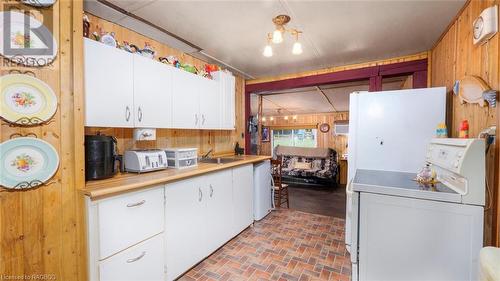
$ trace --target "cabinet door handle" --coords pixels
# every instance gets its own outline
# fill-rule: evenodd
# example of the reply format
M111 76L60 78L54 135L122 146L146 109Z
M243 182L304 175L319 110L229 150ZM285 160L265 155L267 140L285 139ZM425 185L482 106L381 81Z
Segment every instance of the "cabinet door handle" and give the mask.
M204 125L206 119L205 118L204 114L202 114L202 125Z
M130 208L133 207L141 206L141 205L145 204L146 200L144 200L134 203L130 203L126 205L126 206Z
M144 251L137 257L126 260L127 263L132 263L137 261L141 259L146 255L146 251Z
M199 189L199 196L198 201L201 202L203 197L203 194L200 187Z
M138 112L138 121L141 122L142 122L142 119L143 115L141 107L139 105Z
M210 185L210 197L214 196L213 195L213 187L211 183Z
M131 111L130 112L130 107L128 106L126 106L126 112L125 112L126 114L125 115L127 123L130 119Z
M199 124L198 123L198 116L199 115L195 114L195 125Z

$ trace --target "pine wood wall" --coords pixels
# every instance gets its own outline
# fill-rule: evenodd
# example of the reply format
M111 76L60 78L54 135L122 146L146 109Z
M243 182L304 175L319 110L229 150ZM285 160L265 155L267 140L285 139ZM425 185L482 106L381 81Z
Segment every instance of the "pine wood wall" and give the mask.
M309 114L297 115L297 119L295 120L290 116L288 120L286 120L282 117L274 117L274 121L267 120L263 122L263 126L277 129L282 128L301 128L313 126L318 129L317 134L317 147L326 148L331 148L337 151L338 155L340 156L346 152L347 144L347 136L335 136L333 133L333 125L335 121L343 121L348 120L348 112L338 112L336 113L327 113ZM271 142L262 142L261 155L271 155L272 151ZM318 126L323 123L327 123L331 126L330 131L326 133L319 132Z
M213 130L191 130L169 129L157 129L157 141L146 141L134 142L133 137L133 129L124 128L85 128L85 134L94 134L98 131L107 135L112 135L117 137L119 153L123 153L125 150L139 148L183 147L198 147L198 154L203 154L213 149L214 155L225 155L234 154L234 144L239 141L240 146L244 148L244 139L242 135L245 129L244 118L244 96L245 79L236 75L236 130L229 131ZM106 32L115 32L115 38L121 42L125 40L142 48L145 42L149 42L157 52L156 57L174 55L183 63L189 63L195 66L199 69L203 69L206 62L193 57L180 51L160 43L133 31L95 16L88 14L91 23L90 34L99 28Z
M483 45L477 46L472 44L472 23L482 10L490 6L500 4L500 0L475 0L469 2L450 25L449 29L431 51L431 86L446 86L450 100L449 109L451 120L451 134L454 138L458 136L459 125L461 121L467 119L470 125L470 137L476 137L481 130L498 123L498 108L485 107L481 108L476 104L461 104L458 98L451 93L454 82L466 75L475 75L481 77L492 89L500 90L499 61L499 34L496 35ZM495 244L495 235L498 243L498 232L494 230L493 215L496 208L498 211L498 203L500 199L498 195L498 149L491 149L487 157L489 166L488 175L488 181L491 192L497 193L488 201L497 202L497 207L492 206L485 214L485 244ZM497 135L497 146L499 140Z
M35 280L38 274L42 278L56 278L54 280L86 280L86 272L83 211L78 190L84 183L83 135L82 92L81 78L82 38L81 18L83 6L82 1L59 0L51 8L39 9L33 14L39 19L46 23L53 20L53 34L59 44L58 52L54 65L38 68L29 68L12 65L3 60L0 71L3 76L13 69L24 71L29 70L34 72L38 78L46 82L54 91L58 99L58 109L50 124L29 128L10 127L5 121L0 121L0 139L5 142L14 133L34 133L40 138L52 144L58 152L60 159L59 170L53 178L54 183L25 191L10 191L0 188L0 279L25 280ZM27 8L18 2L5 0L0 3L0 10L8 3L15 3L20 8Z

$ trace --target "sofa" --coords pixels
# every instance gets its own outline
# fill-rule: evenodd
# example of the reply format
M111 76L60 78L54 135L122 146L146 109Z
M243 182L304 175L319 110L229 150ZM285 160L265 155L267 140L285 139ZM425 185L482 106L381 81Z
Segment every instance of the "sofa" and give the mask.
M337 152L330 148L310 148L283 146L279 145L275 148L274 155L275 157L282 160L282 174L284 182L294 183L334 185L338 182L339 168L337 158Z

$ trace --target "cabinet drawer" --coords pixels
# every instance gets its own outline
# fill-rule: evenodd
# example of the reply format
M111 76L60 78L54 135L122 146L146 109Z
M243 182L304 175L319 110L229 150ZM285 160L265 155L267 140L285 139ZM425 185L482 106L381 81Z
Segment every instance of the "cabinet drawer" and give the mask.
M100 262L99 264L100 270L99 269L100 281L110 281L114 280L119 281L159 281L165 279L164 264L165 266L164 245L163 235L157 235L118 254Z
M164 227L164 189L161 187L105 200L98 203L98 217L99 233L100 255L101 260L109 256L125 249L163 231Z

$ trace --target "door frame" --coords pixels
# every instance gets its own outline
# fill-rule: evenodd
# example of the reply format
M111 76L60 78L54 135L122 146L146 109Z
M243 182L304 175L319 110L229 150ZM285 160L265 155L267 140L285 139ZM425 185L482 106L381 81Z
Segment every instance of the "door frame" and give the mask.
M406 75L412 75L413 81L413 88L424 88L428 86L428 58L412 61L374 66L342 71L307 76L267 82L245 85L245 92L244 96L245 104L245 154L251 154L250 145L251 147L250 135L248 132L248 125L250 114L250 94L258 92L269 91L277 91L303 87L318 86L322 85L357 81L362 80L369 80L369 91L382 91L382 78Z

